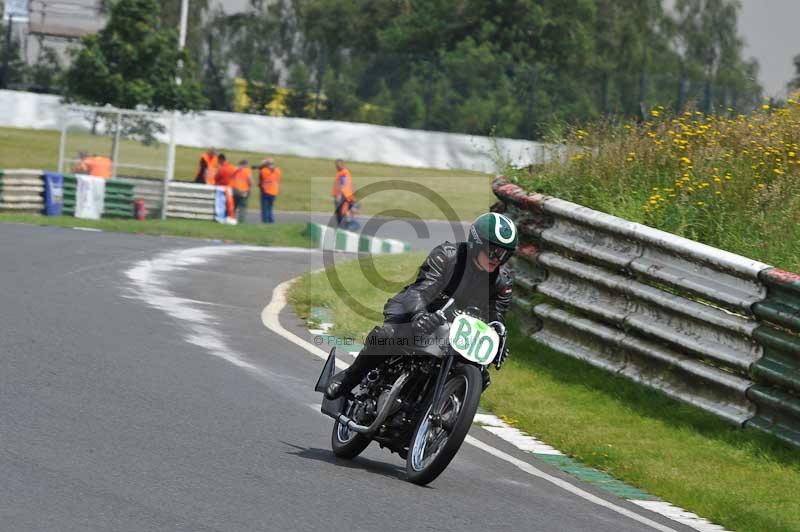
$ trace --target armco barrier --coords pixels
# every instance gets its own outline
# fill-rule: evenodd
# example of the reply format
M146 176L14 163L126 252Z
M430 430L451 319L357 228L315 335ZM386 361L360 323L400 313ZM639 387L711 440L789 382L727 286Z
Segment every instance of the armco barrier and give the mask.
M800 446L800 276L779 270L759 262L552 197L529 193L499 177L493 184L494 193L502 202L496 207L517 220L523 241L514 263L518 293L514 300L534 339L558 351L633 380L708 411L738 425L758 428Z
M211 220L215 220L215 197L217 187L208 185L173 181L169 183L167 218L177 218ZM143 178L118 178L117 180L133 185L133 193L135 198L144 199L148 217L160 217L163 198L163 181Z
M105 194L104 217L133 217L133 200L137 198L144 199L148 215L152 217L160 217L164 181L139 178L117 178L106 181ZM44 182L41 170L19 169L0 170L0 211L32 212L41 213L44 208ZM216 195L218 187L207 185L172 181L169 185L168 208L167 217L176 218L215 220ZM74 215L75 203L76 179L74 175L64 175L63 215Z
M148 217L159 218L161 213L161 205L163 197L163 180L148 179L142 178L133 178L123 177L114 180L127 183L133 186L133 193L134 199L143 199Z
M750 425L776 433L782 438L796 442L800 441L798 434L800 414L800 332L800 275L774 268L761 271L759 277L767 288L767 298L753 305L753 311L763 324L754 331L754 336L764 349L764 356L753 365L752 374L757 383L746 392L750 400L758 405L758 415L749 421Z
M120 181L115 179L106 180L103 217L108 217L129 218L133 216L133 210L134 188L132 184ZM77 179L74 175L64 175L64 183L63 208L62 213L66 215L74 215L75 210Z
M211 220L215 219L216 192L218 187L210 185L176 182L169 183L167 217L176 218Z
M44 205L43 195L44 191L44 184L41 170L23 169L0 171L0 211L27 212L42 212Z
M167 218L177 218L211 220L215 220L215 197L217 187L208 185L171 181L169 185ZM132 188L133 199L143 199L148 217L157 218L161 216L161 208L163 197L163 180L125 177L116 179L112 181L124 183Z
M362 252L374 254L393 254L402 253L410 250L410 244L395 239L381 238L335 228L315 223L308 223L306 227L306 234L310 236L319 248L323 249L350 252Z

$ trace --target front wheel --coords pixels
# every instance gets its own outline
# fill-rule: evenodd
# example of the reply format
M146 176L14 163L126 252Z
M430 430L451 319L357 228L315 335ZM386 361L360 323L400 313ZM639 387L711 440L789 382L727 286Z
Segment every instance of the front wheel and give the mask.
M347 459L352 459L359 455L371 442L370 438L351 430L345 425L341 424L339 421L335 421L333 428L331 439L331 443L333 452L337 457ZM353 401L348 401L347 408L345 408L345 415L351 416L354 405Z
M412 438L406 462L407 477L410 482L420 485L426 485L438 477L449 464L459 449L471 426L475 414L477 410L482 389L482 379L480 370L475 365L458 365L452 372L444 386L440 407L436 413L432 412L433 405L429 405L425 413L420 419Z

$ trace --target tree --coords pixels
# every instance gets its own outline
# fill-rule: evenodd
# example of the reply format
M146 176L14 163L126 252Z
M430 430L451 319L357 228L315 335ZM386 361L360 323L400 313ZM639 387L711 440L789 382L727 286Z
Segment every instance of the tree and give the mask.
M788 85L789 89L795 90L800 89L800 54L798 54L793 57L793 62L795 69L795 73L794 78L790 81Z
M25 77L25 65L21 55L21 47L18 39L12 35L11 39L7 43L7 24L0 22L0 88L7 88L23 84ZM0 11L2 11L2 5L0 5Z
M232 83L227 74L227 29L225 23L227 16L220 11L211 16L203 29L205 41L203 48L202 72L201 76L204 96L208 99L211 109L215 110L230 111L233 97Z
M64 70L56 52L52 48L44 46L40 43L40 48L36 63L29 68L28 73L30 89L38 92L53 93L60 93L62 89Z
M251 0L248 13L207 26L206 35L226 32L213 56L223 67L215 71L290 87L287 105L290 114L345 120L357 120L439 130L533 138L569 123L607 115L638 116L643 106L670 103L682 78L680 101L685 101L689 89L707 94L707 101L751 103L760 91L754 80L757 65L742 58L742 45L736 34L739 0L672 0L673 9L667 10L663 0L428 0Z
M109 104L124 108L145 107L152 110L174 110L187 111L201 109L205 103L194 64L187 52L178 52L178 33L176 29L162 27L159 15L159 4L154 0L119 0L111 7L108 25L97 34L82 38L82 47L75 54L73 63L66 75L67 98L75 101L92 104Z
M329 70L324 76L323 81L324 93L326 98L324 111L321 116L326 119L347 121L354 119L361 103L355 93L355 86L352 80L349 76L341 75L336 75L333 70Z
M205 44L204 35L204 21L209 10L208 0L190 0L187 24L187 37L186 46L190 54L196 62L200 61L202 54L202 49ZM159 16L162 27L180 28L181 0L160 0ZM99 4L100 12L106 16L110 15L112 8L121 0L100 0Z
M310 96L312 88L309 78L308 72L304 64L297 63L290 68L288 82L289 93L286 100L286 104L288 109L288 115L292 117L305 117L309 116L308 110L311 100Z
M746 75L741 75L749 70L742 58L743 43L737 32L737 24L738 12L741 7L739 0L676 0L675 9L677 14L675 35L677 47L681 54L682 73L699 78L703 86L703 107L706 112L711 112L713 104L712 88L715 81L746 82ZM750 89L758 90L757 84L750 83ZM740 86L747 85L739 82Z
M203 24L208 12L209 5L209 0L190 0L190 7L188 11L186 48L193 59L197 64L201 61L203 46L205 45L204 38ZM160 0L160 18L162 27L167 28L180 28L181 0Z
M424 101L422 96L423 92L422 84L416 77L412 76L397 90L393 99L392 120L394 124L400 127L422 129L424 122Z

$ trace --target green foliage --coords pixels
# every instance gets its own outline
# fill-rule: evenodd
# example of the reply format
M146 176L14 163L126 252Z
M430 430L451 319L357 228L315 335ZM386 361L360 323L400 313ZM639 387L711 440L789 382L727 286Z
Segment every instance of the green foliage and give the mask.
M29 67L28 72L29 83L32 89L40 92L53 93L59 93L63 88L64 69L55 50L44 46L40 48L36 63Z
M205 34L219 34L220 45L209 46L209 58L225 58L215 66L229 65L238 77L286 85L293 89L288 106L290 116L315 116L484 135L493 130L500 136L539 138L556 124L571 123L612 115L634 117L659 104L683 107L702 101L708 110L731 107L746 111L759 101L760 89L754 81L757 65L742 58L742 43L737 34L738 0L677 0L668 12L662 0L514 0L499 2L468 0L280 0L272 2L252 0L246 13L211 19ZM283 65L289 76L276 76L276 65ZM319 106L308 102L319 93Z
M421 128L423 124L425 109L424 101L422 96L423 92L423 88L418 78L411 76L400 87L393 99L392 114L391 116L393 125L406 128Z
M101 0L103 8L117 19L97 36L87 38L66 81L68 97L84 102L190 109L205 99L212 109L229 110L234 107L234 78L245 79L250 112L267 113L280 98L275 87L289 87L284 103L289 116L337 119L486 135L491 131L501 136L539 138L559 124L576 123L605 116L639 117L658 104L681 110L695 104L707 112L732 108L741 113L759 104L761 89L755 81L759 65L743 58L743 44L736 31L740 0L675 0L667 11L664 0L509 0L502 2L467 0L250 0L244 11L226 15L221 6L209 14L209 0L191 0L184 67L180 73L175 67L178 57L171 44L179 22L180 0L136 0ZM33 84L51 92L60 90L60 74L47 56L29 71L15 62L11 69L13 84ZM178 86L170 81L179 73L185 84Z
M291 67L289 72L288 85L290 91L286 99L286 103L290 116L299 117L305 117L309 116L309 112L308 108L312 101L310 96L312 89L307 69L303 63L297 63Z
M793 57L793 63L795 67L795 74L792 80L789 82L788 87L795 90L800 88L800 54L798 54Z
M326 119L339 120L348 120L353 118L358 110L360 103L355 91L355 83L351 78L337 74L330 69L326 74L323 80L323 87L327 100L321 117Z
M24 84L26 77L26 67L21 55L21 46L19 40L13 36L8 44L6 40L7 34L7 25L0 20L0 76L5 75L4 84L4 88L12 88ZM7 70L3 74L3 64L7 53L9 58ZM0 13L2 10L2 6L0 6Z
M154 0L119 0L111 7L109 23L99 34L84 37L66 77L67 96L76 101L93 104L109 104L124 108L143 106L155 110L172 109L188 111L202 108L205 104L194 64L187 52L178 52L178 34L176 29L162 27L159 15L159 4Z

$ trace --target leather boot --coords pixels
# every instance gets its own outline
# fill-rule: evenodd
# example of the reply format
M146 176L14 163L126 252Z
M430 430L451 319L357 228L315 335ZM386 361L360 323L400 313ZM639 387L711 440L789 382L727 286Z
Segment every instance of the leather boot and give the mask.
M363 375L354 375L347 370L351 369L349 368L336 374L326 388L324 394L327 400L335 400L351 392L354 387L360 383L363 378Z
M388 358L375 341L369 341L369 337L382 332L380 327L376 327L369 335L365 346L356 358L352 365L334 376L325 391L325 397L330 400L335 400L349 393L356 386L360 383L369 371L375 368Z

